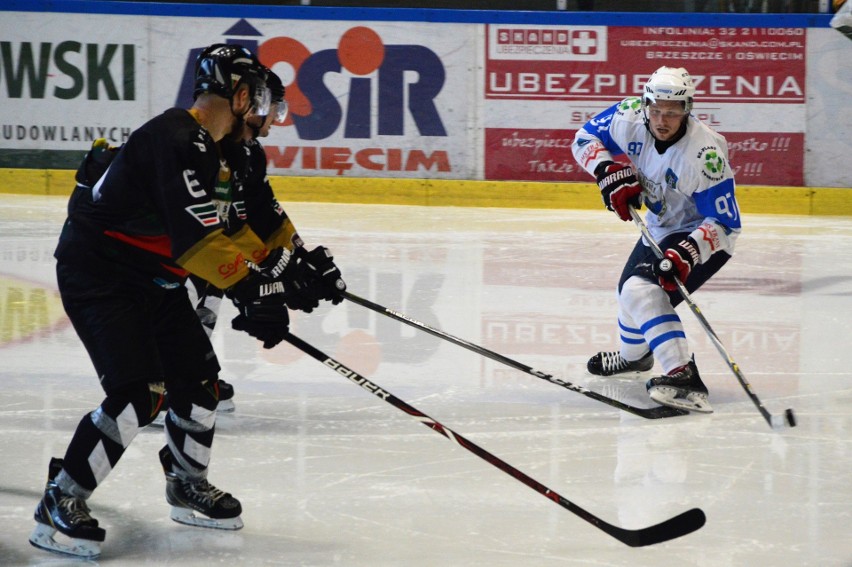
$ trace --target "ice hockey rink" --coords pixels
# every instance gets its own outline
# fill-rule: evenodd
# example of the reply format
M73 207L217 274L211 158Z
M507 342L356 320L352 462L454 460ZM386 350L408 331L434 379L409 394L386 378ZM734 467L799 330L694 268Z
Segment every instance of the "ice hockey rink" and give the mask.
M226 379L236 386L236 412L219 417L209 480L242 500L245 527L237 533L193 528L171 522L157 452L163 443L162 429L144 429L88 504L108 533L98 565L492 566L852 566L852 303L852 218L752 215L747 212L734 259L694 298L768 410L775 415L794 407L800 425L777 431L769 427L685 304L678 308L716 413L652 420L629 414L435 337L349 301L292 317L292 332L381 387L607 523L632 530L651 526L695 507L706 513L707 525L690 535L645 548L631 548L287 343L265 352L255 341L228 328L234 309L227 304L213 339ZM323 243L333 251L351 292L536 369L635 406L650 407L642 380L592 378L584 369L589 355L615 346L615 282L639 231L604 211L532 210L384 206L292 203L285 206L309 247ZM51 456L61 456L81 416L98 405L103 396L86 354L65 316L56 289L52 251L64 217L65 197L0 196L0 565L60 565L86 563L34 549L27 541Z

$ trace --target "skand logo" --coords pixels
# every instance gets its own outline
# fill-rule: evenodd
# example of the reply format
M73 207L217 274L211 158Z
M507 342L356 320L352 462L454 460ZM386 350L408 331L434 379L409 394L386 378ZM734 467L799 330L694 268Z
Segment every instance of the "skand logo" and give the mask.
M386 45L378 33L368 27L356 26L342 34L336 47L312 52L300 41L291 37L260 38L261 34L245 20L241 20L226 32L225 43L239 43L256 52L262 63L271 68L279 64L290 65L294 75L289 83L283 75L290 114L284 125L293 125L301 140L322 140L341 133L345 139L367 139L376 136L401 136L414 134L405 130L407 111L420 136L448 136L434 100L445 85L445 71L442 61L431 49L420 45ZM190 50L176 106L189 107L192 103L194 62L203 47ZM348 83L343 96L339 85L341 78ZM336 85L335 91L329 87L330 82ZM371 101L376 101L375 115ZM416 82L410 82L413 76L417 77Z

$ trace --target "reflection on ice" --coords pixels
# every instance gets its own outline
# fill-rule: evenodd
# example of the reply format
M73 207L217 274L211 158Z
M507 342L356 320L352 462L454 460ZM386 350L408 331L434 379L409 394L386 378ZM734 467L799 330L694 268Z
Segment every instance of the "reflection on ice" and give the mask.
M163 441L162 430L144 430L89 505L108 533L99 562L120 564L383 565L809 565L848 567L852 562L848 529L852 457L852 375L844 352L852 337L847 313L852 312L852 221L749 215L733 261L694 297L766 406L775 414L792 405L800 418L799 428L772 432L691 315L681 312L716 414L645 420L509 367L350 302L293 316L292 331L358 373L611 524L637 530L697 506L707 512L707 525L694 534L647 549L628 548L290 346L264 351L256 342L221 325L213 337L227 379L235 385L237 410L218 421L210 481L243 500L245 529L234 533L195 529L170 522L157 452ZM590 354L615 344L614 286L624 256L637 237L635 229L600 212L291 204L287 208L307 243L331 248L353 293L559 378L642 408L651 406L641 380L592 378L583 369ZM2 195L0 201L0 379L6 395L0 397L0 564L16 565L62 564L62 560L30 547L26 541L49 457L63 450L80 417L99 402L101 393L88 358L64 316L54 281L52 251L64 213L64 199ZM219 319L226 323L234 314L227 306Z

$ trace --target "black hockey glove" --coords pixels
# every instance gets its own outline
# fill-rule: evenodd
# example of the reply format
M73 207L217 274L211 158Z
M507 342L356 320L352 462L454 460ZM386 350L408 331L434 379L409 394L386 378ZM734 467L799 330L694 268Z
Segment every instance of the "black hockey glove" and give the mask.
M595 176L602 195L603 202L608 210L613 211L624 221L632 220L627 205L631 205L636 209L640 209L640 197L642 190L632 167L610 161L606 161L598 165L595 170Z
M308 269L305 259L305 254L304 249L300 247L296 247L293 251L291 261L281 277L286 289L285 300L287 305L292 309L310 313L319 305L319 301L315 294L311 291L308 279Z
M675 275L684 285L693 267L700 262L700 257L697 244L691 236L664 251L663 259L657 259L653 266L654 274L658 276L660 286L667 291L677 291L677 285L674 280Z
M287 269L290 264L291 256L290 252L282 247L271 250L267 257L259 264L255 266L255 271L270 279L280 279Z
M331 301L335 306L343 300L342 292L346 290L346 284L342 279L340 269L335 265L333 256L328 248L321 245L306 254L305 259L307 270L307 280L309 285L319 299Z
M288 333L289 315L285 300L285 288L281 281L271 279L259 272L251 272L248 276L230 288L225 292L239 311L238 316L232 320L232 327L236 330L245 332L263 342L264 348L269 349L281 342Z
M285 290L284 300L288 307L308 313L312 312L319 304L318 298L311 292L308 280L308 269L304 261L305 254L302 248L297 247L292 254L283 247L271 251L268 257L257 267L257 271L269 278L282 282Z

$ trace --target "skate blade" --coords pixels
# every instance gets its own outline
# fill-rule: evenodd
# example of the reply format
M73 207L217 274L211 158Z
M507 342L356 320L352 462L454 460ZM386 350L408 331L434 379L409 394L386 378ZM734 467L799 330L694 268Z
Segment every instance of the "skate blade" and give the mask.
M101 550L99 542L75 538L67 538L70 544L66 544L58 541L53 536L58 532L55 528L42 524L38 523L29 537L29 542L35 547L51 552L60 554L70 556L88 559L95 559L100 556Z
M240 517L220 519L209 518L202 515L196 515L193 510L186 508L172 506L170 516L173 521L186 525L213 529L230 530L238 530L243 527L243 523Z
M604 375L599 375L591 373L587 371L587 374L596 378L607 380L627 380L632 381L640 378L645 379L652 373L653 369L647 370L634 370Z
M684 396L685 392L676 388L665 386L654 386L648 392L652 400L663 405L692 412L705 413L713 413L712 407L707 399L706 395L690 392Z

